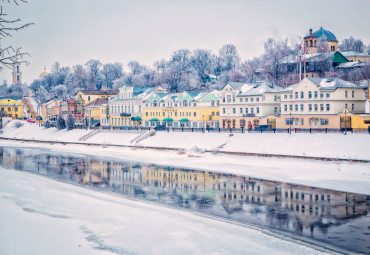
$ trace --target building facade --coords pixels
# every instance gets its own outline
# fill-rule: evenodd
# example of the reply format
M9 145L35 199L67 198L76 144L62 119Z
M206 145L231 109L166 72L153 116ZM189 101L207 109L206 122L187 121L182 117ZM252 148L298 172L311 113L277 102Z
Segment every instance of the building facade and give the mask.
M23 102L17 98L0 98L0 113L2 117L10 117L13 119L18 119L23 117Z
M319 52L318 47L319 39L324 37L327 41L327 51L331 51L333 52L338 51L338 42L335 35L331 32L327 30L326 30L321 27L320 29L314 32L313 33L312 27L309 31L308 35L304 37L304 46L307 50L307 54L317 53Z

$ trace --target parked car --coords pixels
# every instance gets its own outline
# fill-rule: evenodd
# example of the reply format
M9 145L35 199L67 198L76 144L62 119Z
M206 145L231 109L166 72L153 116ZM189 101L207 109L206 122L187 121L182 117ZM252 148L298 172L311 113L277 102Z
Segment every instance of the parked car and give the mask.
M166 130L166 126L164 125L156 125L158 126L154 127L155 131Z
M273 130L272 126L270 125L260 125L254 128L256 129L254 130L259 131L264 131Z
M35 120L31 119L28 119L27 122L31 123L35 123Z
M100 127L100 122L95 122L93 126L96 127Z
M83 121L81 120L77 120L79 121L75 121L75 125L78 126L83 126Z

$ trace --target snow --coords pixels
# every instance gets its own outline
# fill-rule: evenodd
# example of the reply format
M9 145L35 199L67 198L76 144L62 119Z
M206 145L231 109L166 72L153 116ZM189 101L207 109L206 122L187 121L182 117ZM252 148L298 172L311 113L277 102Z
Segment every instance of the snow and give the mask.
M133 253L144 254L244 254L248 253L259 254L319 254L319 252L308 247L272 236L260 231L254 227L245 227L169 208L123 198L108 194L100 193L80 187L58 182L31 174L0 168L0 233L0 254L113 254L129 254Z
M290 134L286 133L243 133L231 134L227 133L175 132L167 132L161 131L136 144L142 146L188 149L196 147L206 150L218 150L222 151L254 153L319 157L370 160L369 143L370 145L370 135L365 133L349 133L346 135L339 133L294 133ZM75 130L69 131L63 130L59 131L55 128L46 129L35 124L27 123L18 129L14 128L12 122L5 127L2 137L53 141L82 142L78 139L92 131L89 130ZM141 134L138 132L132 133L125 131L106 131L100 132L85 141L88 143L107 144L124 145L133 145L129 142Z

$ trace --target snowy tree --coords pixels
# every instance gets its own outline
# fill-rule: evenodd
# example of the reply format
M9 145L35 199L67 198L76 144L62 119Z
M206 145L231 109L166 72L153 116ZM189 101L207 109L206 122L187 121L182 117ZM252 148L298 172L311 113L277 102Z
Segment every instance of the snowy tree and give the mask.
M64 119L60 116L58 116L58 118L56 120L56 128L59 130L65 129L66 127L66 123Z
M342 51L350 51L365 52L366 50L366 48L364 44L361 39L355 39L351 36L352 37L343 40L341 44L339 44L339 49Z
M46 102L50 99L50 95L48 91L42 86L40 86L35 93L35 98L38 103L38 104L42 104Z
M235 70L239 67L240 59L236 46L232 44L225 44L219 51L219 63L221 67L221 71L226 71Z
M326 53L330 51L327 39L325 36L321 36L321 38L320 36L317 43L317 47L318 53Z
M75 123L73 115L70 112L67 117L66 124L67 130L71 130L75 128Z
M100 90L102 88L103 84L103 80L102 76L100 72L100 69L102 66L101 62L99 60L95 60L91 59L86 63L86 67L87 65L89 69L88 80L88 88Z
M67 96L67 87L64 85L61 84L53 88L53 91L55 95L55 97L59 98L63 98L63 97Z
M102 72L101 70L103 76L104 86L111 89L113 86L113 81L122 77L123 75L122 63L115 63L113 64L109 63L104 65L103 64Z
M184 87L188 79L187 78L188 74L192 72L191 67L191 54L189 50L185 49L181 49L174 52L173 53L169 62L167 71L168 69L169 80L170 90L174 92L178 92L180 89L180 87Z
M207 50L199 49L197 49L193 51L193 55L191 61L191 63L194 69L197 73L199 82L203 86L205 86L206 82L209 81L209 75L214 74L214 69L216 65L216 58L212 53L211 51Z
M8 69L13 69L15 64L24 63L28 64L28 61L23 60L24 56L25 57L30 55L24 52L23 52L21 48L13 45L2 45L2 39L12 36L11 32L15 31L19 31L27 27L32 25L34 23L18 24L22 21L19 19L7 19L7 15L4 11L3 4L0 8L0 71L5 67L10 68ZM8 0L7 3L13 2L18 5L18 1L14 0L12 1ZM23 0L19 0L22 2L27 2Z

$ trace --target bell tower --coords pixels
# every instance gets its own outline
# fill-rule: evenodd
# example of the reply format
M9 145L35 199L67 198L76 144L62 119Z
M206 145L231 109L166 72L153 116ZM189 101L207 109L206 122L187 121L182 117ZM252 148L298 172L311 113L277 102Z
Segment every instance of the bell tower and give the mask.
M22 84L22 73L20 69L20 63L16 63L14 66L12 74L13 76L13 84Z

